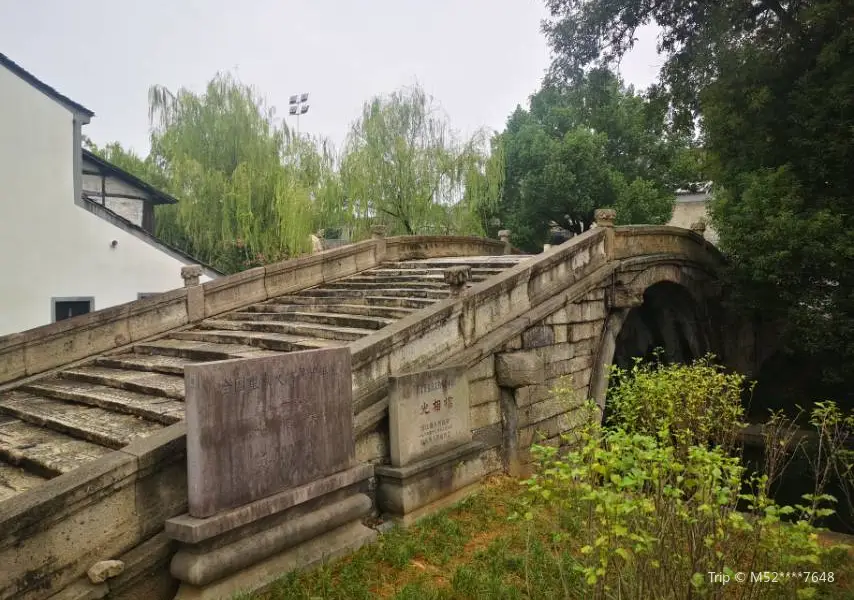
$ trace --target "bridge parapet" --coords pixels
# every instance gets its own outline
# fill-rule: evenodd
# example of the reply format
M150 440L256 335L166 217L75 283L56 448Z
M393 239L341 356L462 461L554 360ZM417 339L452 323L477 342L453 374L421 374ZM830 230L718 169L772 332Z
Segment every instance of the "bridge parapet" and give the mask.
M107 352L124 350L133 344L194 324L200 320L370 269L387 260L407 260L413 258L438 258L452 256L479 256L504 254L504 242L484 238L460 236L405 236L386 238L378 236L369 240L224 276L201 285L181 288L143 299L111 307L18 333L0 336L0 391L10 383Z

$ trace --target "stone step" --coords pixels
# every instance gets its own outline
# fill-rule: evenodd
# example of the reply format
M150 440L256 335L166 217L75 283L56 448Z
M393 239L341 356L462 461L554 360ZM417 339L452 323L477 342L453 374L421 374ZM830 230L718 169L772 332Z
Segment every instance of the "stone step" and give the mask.
M374 276L384 278L382 279L400 277L408 279L415 278L425 278L429 280L436 279L443 280L443 276L444 268L427 268L414 267L410 268L379 268L364 272L356 276L348 277L347 280L361 277ZM487 278L499 274L505 269L502 268L472 268L472 277Z
M417 260L397 263L384 263L382 268L403 269L420 269L427 268L444 269L452 266L463 265L481 269L504 269L511 268L531 257L522 255L514 255L514 257L475 257L467 258L455 257Z
M186 333L197 333L196 331L172 333L166 338L150 342L136 344L133 348L134 353L144 355L168 356L187 359L202 362L240 358L258 355L259 349L248 345L226 342L218 343L202 340L195 337L181 337Z
M111 411L140 417L167 425L183 420L185 413L182 401L92 383L52 377L18 388L22 391L38 395L102 408Z
M354 341L372 333L372 330L356 328L331 326L307 323L233 321L213 319L202 322L200 327L204 329L214 329L230 331L250 331L309 336L331 340Z
M182 400L184 399L184 381L183 377L161 374L94 366L85 366L64 370L58 373L58 376L64 379L100 384L109 387L128 390L135 392Z
M434 286L444 285L444 276L440 273L436 275L407 275L403 274L399 275L363 276L347 278L344 282L354 284L382 284L388 287L408 287L408 284L430 284ZM472 281L477 282L485 280L489 276L472 274Z
M147 436L162 428L163 424L150 421L131 415L108 411L101 408L73 403L21 392L12 392L0 398L0 412L16 417L22 421L63 433L100 445L115 449L120 449L135 439Z
M160 355L141 355L133 353L99 358L95 360L94 365L120 369L135 370L158 373L183 376L185 366L205 362L180 357Z
M16 495L38 486L45 482L47 479L26 471L19 467L0 461L0 503Z
M394 289L417 290L447 290L447 285L442 281L429 281L421 279L399 282L385 282L381 280L377 280L366 282L353 282L349 279L338 282L326 283L319 289L330 290L375 290Z
M272 301L269 303L280 303L290 305L324 306L338 304L344 301L348 305L356 305L373 306L389 308L404 308L416 310L432 305L437 300L426 298L414 298L392 297L379 295L359 296L351 295L345 299L340 297L330 296L283 296Z
M438 300L448 298L449 292L445 290L392 288L385 288L371 291L374 295L384 297L417 298ZM348 303L350 298L354 298L363 297L367 291L358 289L339 289L311 288L299 292L304 297L325 297L348 298Z
M315 349L338 347L345 345L345 342L333 340L306 337L270 332L243 331L231 330L198 330L174 333L173 336L182 341L187 340L191 343L213 343L221 345L244 345L256 351L256 356L276 356L284 352L290 352ZM243 357L252 357L251 353L245 352Z
M412 313L414 309L385 307L354 304L325 304L321 305L287 304L275 302L269 302L264 304L252 305L242 310L246 312L270 313L310 312L343 314L376 317L392 320L402 318ZM288 298L281 298L282 303Z
M6 415L0 415L0 460L22 468L40 477L51 478L70 471L88 462L112 452L110 448L82 440L45 428L36 426Z
M339 314L332 312L290 311L288 312L239 312L231 313L223 317L228 320L239 321L294 322L312 323L335 326L376 330L380 329L392 323L394 319Z

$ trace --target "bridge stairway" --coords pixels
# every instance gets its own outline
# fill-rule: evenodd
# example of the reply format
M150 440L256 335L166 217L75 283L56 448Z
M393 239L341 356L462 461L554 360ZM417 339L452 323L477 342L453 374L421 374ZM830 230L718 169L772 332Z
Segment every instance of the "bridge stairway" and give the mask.
M443 270L452 265L471 265L474 284L523 261L527 256L505 256L451 258L385 263L374 269L208 319L188 330L176 331L155 340L136 344L125 353L99 356L79 366L62 369L0 393L0 502L148 435L184 419L184 366L225 359L273 356L292 351L345 346L449 296L449 290L443 279Z

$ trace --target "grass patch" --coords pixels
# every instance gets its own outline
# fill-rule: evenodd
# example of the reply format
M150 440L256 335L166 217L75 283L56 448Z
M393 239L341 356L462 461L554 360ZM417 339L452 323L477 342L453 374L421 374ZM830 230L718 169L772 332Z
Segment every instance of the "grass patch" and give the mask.
M507 519L515 512L530 510L523 500L518 480L507 477L494 477L485 482L481 491L453 507L425 519L407 529L396 528L380 536L376 543L364 547L353 554L312 571L290 573L262 592L241 596L241 600L364 600L381 598L399 600L441 600L460 599L483 600L548 600L585 597L585 589L578 573L573 567L578 556L579 544L572 542L573 523L556 523L556 516L546 507L537 507L531 521ZM835 583L823 584L819 598L854 598L854 563L853 559L844 572L836 572ZM725 594L725 598L741 596Z

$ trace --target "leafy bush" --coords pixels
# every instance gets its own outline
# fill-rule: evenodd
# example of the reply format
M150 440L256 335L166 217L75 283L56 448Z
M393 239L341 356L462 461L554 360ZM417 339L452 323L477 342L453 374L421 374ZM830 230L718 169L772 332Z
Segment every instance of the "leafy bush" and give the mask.
M679 364L643 363L638 359L630 370L612 368L612 385L608 395L609 424L619 425L628 431L656 435L666 430L672 436L678 448L682 450L694 445L708 446L719 445L728 450L735 448L738 433L744 427L741 395L745 385L745 378L739 374L726 374L721 367L714 364L712 356L708 356L688 366Z
M725 374L706 358L688 366L636 365L629 371L615 371L615 385L610 396L613 410L607 428L593 421L574 434L581 444L564 454L552 447L536 446L531 450L538 469L523 485L532 510L525 516L530 519L545 511L551 514L557 536L567 536L577 548L571 568L579 578L584 598L802 598L819 597L833 582L804 580L805 571L838 571L845 554L845 547L820 545L813 518L831 509L818 507L826 496L808 497L804 507L779 506L768 496L768 476L749 475L739 456L733 455L742 415L740 396L744 381L741 376ZM775 584L764 581L733 582L734 573L766 572L797 573L801 576L773 576ZM711 573L732 578L727 586L712 578Z

